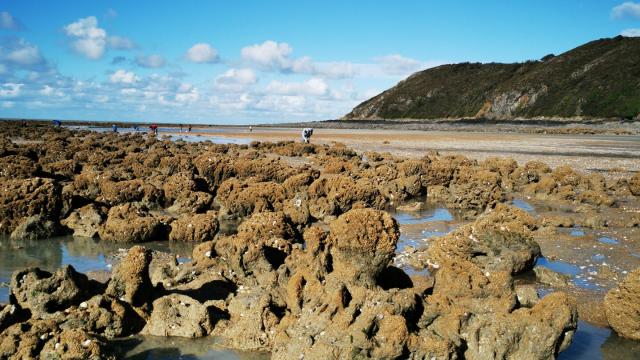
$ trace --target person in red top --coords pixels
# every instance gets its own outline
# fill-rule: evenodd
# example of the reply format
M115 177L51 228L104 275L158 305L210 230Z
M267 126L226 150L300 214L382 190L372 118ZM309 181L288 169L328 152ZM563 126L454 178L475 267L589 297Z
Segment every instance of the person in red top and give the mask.
M149 127L150 129L153 133L154 135L158 135L158 128L157 124L153 124Z

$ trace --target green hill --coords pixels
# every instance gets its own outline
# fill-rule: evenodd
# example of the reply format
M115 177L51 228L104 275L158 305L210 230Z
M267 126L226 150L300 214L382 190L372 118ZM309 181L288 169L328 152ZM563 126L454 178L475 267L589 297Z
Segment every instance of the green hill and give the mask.
M496 119L539 118L640 118L640 38L618 37L593 41L557 56L548 55L537 61L510 64L494 63L464 63L440 66L415 73L395 86L355 107L344 119L413 119L474 118Z

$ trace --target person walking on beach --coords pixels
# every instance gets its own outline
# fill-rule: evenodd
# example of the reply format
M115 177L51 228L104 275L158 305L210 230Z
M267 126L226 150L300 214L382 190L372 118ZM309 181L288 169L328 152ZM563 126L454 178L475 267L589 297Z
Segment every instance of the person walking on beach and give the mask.
M61 121L59 120L53 120L52 123L55 126L53 127L59 128L61 125Z
M157 124L153 124L149 127L152 133L157 136L158 134L158 128Z
M188 132L191 132L192 130L192 126L190 125L188 125Z
M112 130L114 133L118 133L118 128L116 124L112 124Z
M313 129L311 128L306 128L302 130L302 141L305 143L309 143L310 141L310 139L313 133Z
M249 126L249 131L251 134L252 130L252 126Z

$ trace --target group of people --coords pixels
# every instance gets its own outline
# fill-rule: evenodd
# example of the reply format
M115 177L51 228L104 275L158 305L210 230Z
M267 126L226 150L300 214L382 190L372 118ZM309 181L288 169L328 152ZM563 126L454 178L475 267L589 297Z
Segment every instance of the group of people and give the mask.
M157 136L158 134L158 125L154 123L149 126L150 133ZM112 132L117 133L118 133L118 128L117 124L113 124L112 127ZM139 129L138 125L133 125L133 130L138 133ZM192 126L188 124L187 132L191 132L192 130ZM183 126L184 125L180 124L180 132L183 132Z

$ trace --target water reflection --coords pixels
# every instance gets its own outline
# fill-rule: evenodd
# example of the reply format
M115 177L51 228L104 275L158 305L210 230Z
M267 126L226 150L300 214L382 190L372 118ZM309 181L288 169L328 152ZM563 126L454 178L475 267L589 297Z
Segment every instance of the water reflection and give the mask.
M594 326L582 321L578 321L578 330L574 336L573 341L570 347L559 355L558 360L583 359L588 360L611 359L621 360L632 359L638 359L640 352L640 342L638 342L622 338L609 329Z
M397 220L400 225L409 224L416 224L428 222L443 221L453 221L454 219L453 215L448 209L444 208L430 208L417 212L397 212L393 214L394 218Z
M535 212L535 208L530 204L526 201L522 199L513 199L511 203L512 203L512 205L526 211L527 212L531 213Z
M0 283L9 283L11 275L14 271L28 267L37 267L49 271L53 271L64 265L71 265L80 272L99 271L110 270L115 255L122 249L127 249L135 245L109 242L86 238L76 238L68 236L36 241L18 241L12 240L7 237L0 237ZM164 242L149 242L141 245L156 250L177 254L182 258L190 257L194 245L189 243L162 241ZM5 286L0 286L0 303L8 302L9 289Z
M123 339L113 342L113 348L121 358L133 360L198 359L206 360L210 359L235 360L255 360L270 359L269 355L264 353L252 353L235 351L222 348L217 344L215 338L208 337L195 339L172 337L136 336L131 338Z

